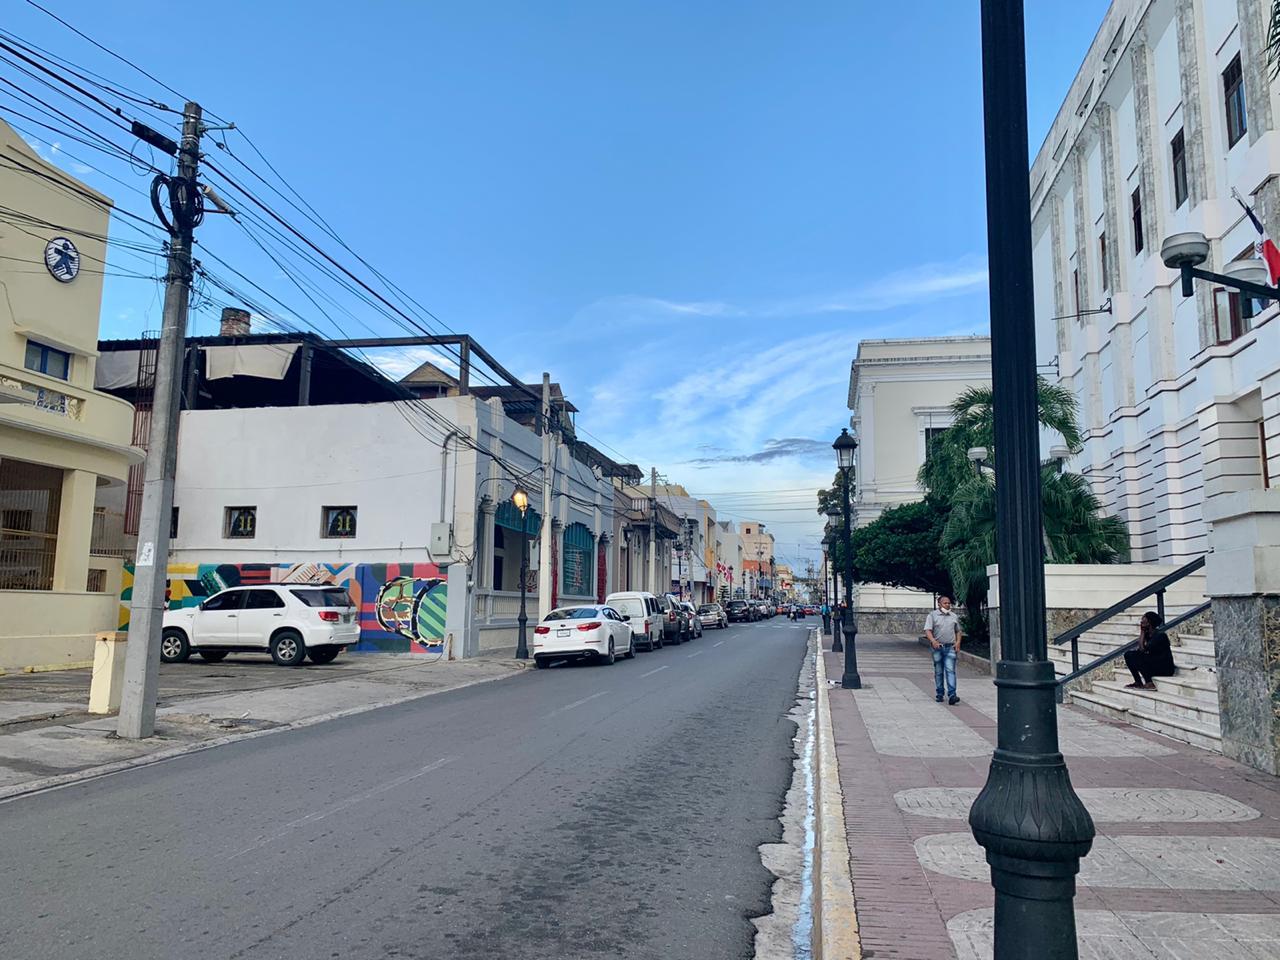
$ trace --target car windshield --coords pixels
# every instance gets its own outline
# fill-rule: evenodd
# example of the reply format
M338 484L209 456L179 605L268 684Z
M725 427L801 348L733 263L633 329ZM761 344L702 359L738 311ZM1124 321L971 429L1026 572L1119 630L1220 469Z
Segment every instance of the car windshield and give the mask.
M645 616L645 606L643 601L639 598L614 599L611 603L612 607L625 617L641 617Z
M349 607L354 606L352 600L346 589L336 588L310 589L294 589L289 592L308 607L318 608L337 607Z
M587 620L601 616L597 607L578 607L553 610L546 616L545 620L549 621L574 619L579 620Z
M703 604L698 609L698 614L712 613L717 612L717 606L710 604Z

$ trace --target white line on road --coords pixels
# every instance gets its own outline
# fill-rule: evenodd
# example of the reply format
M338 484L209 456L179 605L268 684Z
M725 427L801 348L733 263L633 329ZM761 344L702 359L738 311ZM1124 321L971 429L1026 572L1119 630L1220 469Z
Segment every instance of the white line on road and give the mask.
M664 665L641 675L641 679L650 676L668 668L670 665Z
M721 640L712 645L714 646L712 647L717 647L723 644L725 641Z
M227 857L228 860L244 855L283 837L298 827L308 823L315 823L384 792L413 781L453 761L455 757L444 757L432 762L413 773L388 781L340 802L325 810L311 813L287 823L276 833L261 838L249 846Z
M594 694L558 708L545 716L544 719L549 718L563 712L573 709L599 697L606 695L610 691L606 690L602 690Z
M688 654L688 658L692 658L698 656L700 656L704 651L699 651L699 652Z

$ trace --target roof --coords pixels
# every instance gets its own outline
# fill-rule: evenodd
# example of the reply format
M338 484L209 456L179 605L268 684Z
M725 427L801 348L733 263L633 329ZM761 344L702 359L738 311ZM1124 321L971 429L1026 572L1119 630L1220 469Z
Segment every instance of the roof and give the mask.
M479 387L473 386L470 392L474 395L483 399L496 398L501 399L505 407L540 404L541 384L526 384L522 386L503 385ZM566 399L559 384L554 382L550 384L551 402L553 406L559 406L571 413L577 413L579 409Z

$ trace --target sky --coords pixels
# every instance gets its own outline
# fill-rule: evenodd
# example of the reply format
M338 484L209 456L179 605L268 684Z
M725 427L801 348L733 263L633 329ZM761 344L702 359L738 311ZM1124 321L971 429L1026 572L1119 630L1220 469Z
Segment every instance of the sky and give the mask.
M160 0L61 0L55 12L88 35L239 128L348 245L393 280L451 331L470 333L514 373L534 383L547 370L579 408L578 433L610 454L709 498L724 518L762 520L777 538L777 558L799 564L818 555L821 526L812 493L834 473L831 442L846 424L849 365L862 338L986 333L987 301L978 0L799 2L487 2L225 0L181 24ZM1108 6L1101 0L1027 0L1030 152L1038 148ZM23 2L10 0L4 27L25 40L173 106L177 98ZM207 216L197 242L294 308L291 322L335 335L283 271L226 217ZM127 209L149 216L146 173L14 120L45 139L37 148ZM107 276L101 336L134 337L159 327L161 294L152 279ZM348 336L403 334L389 320L359 306L334 322ZM386 372L402 375L431 354L425 350L377 355ZM271 176L236 131L214 134L261 174ZM192 317L192 333L216 333L218 304L203 301ZM161 266L112 254L113 265L155 277ZM340 248L294 214L290 218L339 254ZM16 102L0 95L0 117ZM210 159L230 167L215 144Z

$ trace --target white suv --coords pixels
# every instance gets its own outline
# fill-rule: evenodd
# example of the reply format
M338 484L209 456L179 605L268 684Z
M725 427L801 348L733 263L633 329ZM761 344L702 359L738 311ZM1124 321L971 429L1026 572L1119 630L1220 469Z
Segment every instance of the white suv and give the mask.
M323 585L275 584L228 589L206 599L199 606L165 612L161 648L161 662L184 662L194 650L206 661L216 662L237 651L268 651L278 665L297 666L308 656L316 664L331 663L346 646L358 642L360 628L355 607L345 588Z

